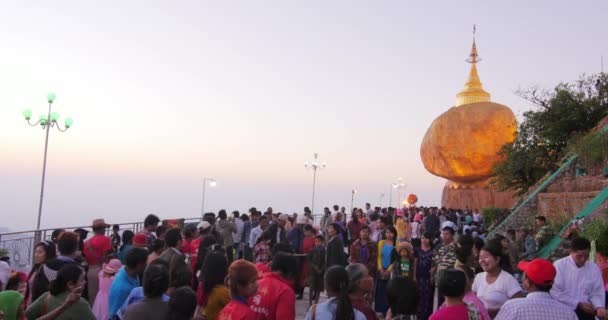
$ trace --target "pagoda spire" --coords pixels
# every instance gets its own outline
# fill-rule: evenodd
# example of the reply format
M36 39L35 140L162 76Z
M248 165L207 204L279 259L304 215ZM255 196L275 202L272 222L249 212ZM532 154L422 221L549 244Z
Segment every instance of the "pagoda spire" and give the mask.
M471 67L468 79L463 90L456 95L456 106L460 106L466 104L481 102L490 102L490 94L484 90L477 71L476 64L481 61L477 51L475 38L476 28L474 24L473 29L473 41L471 51L469 57L466 61L471 63Z

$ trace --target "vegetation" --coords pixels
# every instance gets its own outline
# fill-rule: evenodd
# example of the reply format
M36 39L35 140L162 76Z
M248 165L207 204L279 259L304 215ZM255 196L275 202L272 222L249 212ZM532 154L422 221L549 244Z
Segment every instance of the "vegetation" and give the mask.
M519 125L517 137L513 143L505 145L499 153L505 160L494 167L494 176L490 182L493 186L502 191L509 190L514 191L519 195L525 194L527 190L549 172L556 170L559 166L559 162L579 141L587 132L598 124L601 119L608 115L608 74L601 74L584 77L574 83L560 83L551 91L532 88L517 92L521 97L534 104L537 108L523 113L523 120ZM598 159L597 154L592 154L591 159Z
M4 248L0 248L0 257L7 256L9 255L9 251L8 250Z
M579 154L581 160L592 165L600 165L604 163L608 157L608 134L598 135L594 132L591 132L581 138L575 143L572 146L572 151Z
M509 214L509 210L507 209L491 207L481 209L481 214L483 221L484 226L489 229L496 223L498 223L506 218Z

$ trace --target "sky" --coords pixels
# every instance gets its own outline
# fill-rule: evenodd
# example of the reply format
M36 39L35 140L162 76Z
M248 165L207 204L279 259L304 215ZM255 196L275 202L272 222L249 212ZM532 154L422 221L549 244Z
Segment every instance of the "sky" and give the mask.
M444 180L425 171L419 156L420 143L431 122L455 103L455 94L462 89L470 67L465 61L470 50L473 24L477 24L477 47L483 60L478 66L480 78L493 101L510 106L517 116L533 107L514 93L519 89L534 86L545 88L601 70L601 55L608 62L608 44L606 40L608 1L360 1L356 0L180 1L49 1L0 2L0 229L30 230L35 228L40 188L45 131L28 126L21 116L23 109L32 109L35 118L47 111L46 93L56 92L53 110L74 119L74 126L66 132L50 131L42 227L86 225L99 216L111 223L141 221L147 213L156 213L162 218L195 217L201 215L202 177L216 178L218 186L205 190L205 211L274 207L275 211L294 213L311 204L313 172L303 167L316 151L326 168L317 172L315 210L335 204L350 207L351 190L356 189L353 206L388 204L391 183L401 176L408 187L401 194L416 193L422 205L439 205ZM393 205L399 196L393 191Z

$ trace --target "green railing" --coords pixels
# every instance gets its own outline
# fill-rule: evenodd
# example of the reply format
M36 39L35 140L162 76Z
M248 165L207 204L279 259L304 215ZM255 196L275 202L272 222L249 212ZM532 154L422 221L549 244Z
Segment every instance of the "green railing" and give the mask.
M573 223L590 215L600 206L608 199L608 187L606 187L581 210L572 220L561 229L559 233L552 238L544 247L539 249L536 254L536 257L543 258L547 258L561 243L563 239L562 236Z
M490 231L489 236L490 238L494 236L495 232L500 229L503 225L509 221L526 205L552 182L558 176L566 169L571 165L573 161L577 159L578 155L574 154L569 156L565 162L553 173L537 188L524 199L505 219L492 230Z

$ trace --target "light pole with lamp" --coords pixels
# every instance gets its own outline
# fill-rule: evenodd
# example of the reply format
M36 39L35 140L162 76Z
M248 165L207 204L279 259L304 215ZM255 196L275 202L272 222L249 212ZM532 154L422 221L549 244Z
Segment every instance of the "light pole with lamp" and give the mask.
M205 197L206 187L207 183L208 183L210 187L214 187L217 185L217 181L215 179L211 178L203 177L203 181L202 200L202 205L201 212L202 218L204 218L205 210L204 212L205 202Z
M313 178L312 195L311 212L314 216L314 203L315 195L316 177L316 173L318 169L322 169L326 167L326 164L324 163L319 162L318 157L318 153L314 153L313 156L314 158L312 162L305 162L305 167L307 168L311 168L313 171Z
M351 192L351 200L350 209L351 215L352 215L354 199L355 195L357 191L353 188Z
M72 125L74 121L70 118L66 118L64 121L64 129L59 125L58 121L60 117L58 112L52 112L52 105L56 97L55 93L50 93L47 95L48 109L48 113L45 115L40 115L39 120L34 123L30 122L32 115L31 109L23 110L23 115L28 124L34 127L40 125L42 129L46 131L45 138L41 186L36 231L40 230L42 210L43 204L45 181L48 146L49 136L51 128L56 128L61 132L66 132ZM39 238L40 236L39 231L35 234Z
M398 195L400 198L400 190L404 190L406 188L406 184L403 182L403 178L401 177L399 177L396 182L392 183L391 185L389 201L389 206L387 207L391 207L392 205L392 191L393 189L397 189Z

